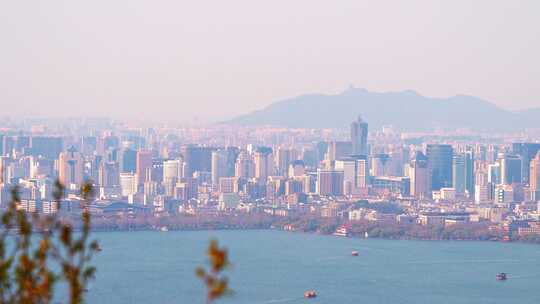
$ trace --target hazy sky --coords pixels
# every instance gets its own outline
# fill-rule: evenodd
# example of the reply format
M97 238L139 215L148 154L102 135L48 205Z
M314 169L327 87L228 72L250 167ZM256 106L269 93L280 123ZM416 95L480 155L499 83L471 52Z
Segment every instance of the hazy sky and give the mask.
M224 118L261 108L276 100L306 93L335 93L344 90L349 84L375 91L415 90L424 95L441 97L459 94L474 95L491 101L509 110L540 106L540 1L449 0L365 1L357 0L329 1L303 0L243 1L231 0L195 1L165 0L20 1L0 0L0 101L3 115L8 107L12 113L36 116L80 115L85 111L90 115L193 121L195 116L203 120Z

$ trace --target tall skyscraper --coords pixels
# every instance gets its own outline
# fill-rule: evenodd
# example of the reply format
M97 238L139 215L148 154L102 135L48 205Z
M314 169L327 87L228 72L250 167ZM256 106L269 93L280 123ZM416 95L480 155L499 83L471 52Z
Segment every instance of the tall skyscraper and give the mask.
M236 161L235 168L235 176L239 178L247 179L251 178L255 176L255 165L253 161L249 155L244 151L239 153L239 155Z
M426 155L428 159L428 165L430 180L431 190L440 190L441 188L452 187L452 163L453 151L452 146L448 145L440 144L429 144L427 146Z
M498 160L500 165L501 173L501 183L503 184L510 185L516 183L522 183L522 161L521 157L517 155L507 154L502 154Z
M470 198L474 198L475 188L476 173L475 170L475 161L474 152L472 151L467 151L464 153L465 157L465 187L468 193L468 197Z
M274 175L274 162L273 158L272 149L268 147L258 147L254 153L255 169L255 177L259 179L261 182L266 183L268 176Z
M532 160L531 159L530 166L530 188L533 200L540 201L540 150Z
M529 183L529 170L530 162L537 154L540 149L540 143L512 143L512 153L516 155L520 156L522 164L522 181L525 185Z
M174 188L176 184L182 176L182 169L183 165L182 161L178 159L172 160L167 160L163 162L163 185L165 189L165 194L169 196L173 196L174 192Z
M59 165L59 181L69 188L80 187L83 181L83 161L81 153L76 150L72 145L66 152L60 153L58 165Z
M366 156L358 156L360 157L355 157L356 161L357 168L356 187L358 189L365 189L368 187L369 179L369 168L368 161Z
M198 171L205 172L211 172L211 164L212 152L216 148L189 145L181 147L181 152L185 166L184 171L184 177L192 177L194 172Z
M225 149L227 153L227 157L226 174L225 176L231 177L235 175L235 167L236 161L239 155L240 151L238 147L226 147Z
M279 147L276 154L276 159L277 175L287 177L288 175L288 171L289 165L292 161L296 160L296 151L287 148Z
M367 143L368 133L368 123L364 121L359 116L358 119L351 123L351 134L352 150L352 154L357 155L368 155L368 147Z
M348 195L352 194L355 187L356 189L357 167L357 163L355 159L351 158L340 159L335 161L335 171L342 171L343 173L344 190L344 194Z
M150 173L150 180L154 182L161 183L163 180L163 159L159 158L160 159L153 159L152 162L152 167Z
M466 158L465 154L460 153L453 156L452 169L452 185L456 192L456 194L463 195L466 189Z
M411 162L410 173L410 189L411 195L418 198L422 198L429 197L430 182L429 178L428 161L427 157L423 153L419 151Z
M139 180L138 181L139 186L144 184L144 183L147 179L150 174L150 172L152 165L152 152L148 150L139 150L141 151L137 151L136 162L136 172Z
M487 173L488 177L488 183L490 183L494 185L500 184L501 182L501 170L500 163L498 162L493 164L488 165Z
M221 150L212 151L212 157L211 161L212 161L211 167L212 181L212 185L217 186L219 183L219 178L227 176L228 154L226 150L220 149Z

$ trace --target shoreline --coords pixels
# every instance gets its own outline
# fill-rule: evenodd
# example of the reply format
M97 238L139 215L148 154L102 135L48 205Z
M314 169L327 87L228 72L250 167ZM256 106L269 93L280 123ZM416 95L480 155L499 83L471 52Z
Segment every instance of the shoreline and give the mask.
M301 234L317 236L332 237L336 238L364 240L370 239L375 240L400 241L411 241L434 242L477 242L488 243L519 244L540 245L539 243L521 240L504 241L498 240L472 239L440 238L411 238L403 237L399 238L385 237L369 237L367 238L359 236L336 236L330 233L295 231L289 231L284 229L274 228L261 228L257 227L249 228L238 228L234 227L228 228L221 228L209 229L205 228L197 229L199 228L187 229L170 229L166 231L161 231L159 228L145 227L144 228L130 229L92 229L91 233L129 232L155 232L159 233L180 232L199 232L222 231L274 231L301 235Z

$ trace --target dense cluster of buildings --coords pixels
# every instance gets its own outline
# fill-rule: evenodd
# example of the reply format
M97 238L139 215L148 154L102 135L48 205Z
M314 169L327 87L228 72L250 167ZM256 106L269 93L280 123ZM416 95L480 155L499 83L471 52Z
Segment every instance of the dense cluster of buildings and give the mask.
M423 134L415 136L394 131L390 126L368 134L368 123L359 117L346 132L335 130L283 129L264 127L250 129L225 126L202 128L139 128L115 126L93 130L83 128L63 134L49 134L42 127L19 130L4 129L0 138L0 206L5 207L10 198L10 189L18 184L21 196L20 208L35 212L77 212L79 189L84 181L92 181L98 194L92 209L95 213L129 211L157 215L185 213L214 214L222 212L264 212L279 216L307 213L330 217L347 215L351 219L388 220L388 216L354 208L353 203L359 200L396 203L404 207L405 214L394 216L395 220L414 220L421 224L449 224L461 221L485 220L532 233L538 230L540 191L540 142L513 142L513 138ZM53 184L57 178L66 186L66 201L59 210L52 198Z

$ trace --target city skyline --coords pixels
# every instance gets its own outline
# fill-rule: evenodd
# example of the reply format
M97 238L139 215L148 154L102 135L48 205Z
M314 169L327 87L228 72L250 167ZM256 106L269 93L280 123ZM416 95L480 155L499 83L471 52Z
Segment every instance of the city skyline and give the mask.
M56 1L0 1L0 283L0 303L279 303L483 303L498 304L536 303L540 274L540 43L540 0L406 0L316 0L274 1L104 0L84 1L60 0Z

